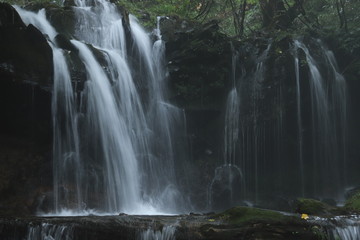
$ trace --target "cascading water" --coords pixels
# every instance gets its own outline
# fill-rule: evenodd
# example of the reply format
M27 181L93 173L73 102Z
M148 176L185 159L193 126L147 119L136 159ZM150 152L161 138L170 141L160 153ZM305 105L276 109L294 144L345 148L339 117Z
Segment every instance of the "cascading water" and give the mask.
M235 165L236 161L236 147L238 142L239 134L239 122L240 108L239 97L235 86L230 92L228 96L226 107L225 119L224 140L224 155L225 165Z
M240 98L239 98L236 86L236 70L237 56L234 54L232 61L232 88L228 95L226 106L225 118L224 137L224 164L215 169L215 175L209 187L208 194L208 207L211 208L230 207L239 202L241 193L241 189L242 177L241 169L237 165L236 157L239 134L240 102ZM215 196L221 196L221 200ZM213 192L217 192L214 196ZM227 204L223 202L227 200Z
M54 80L52 104L53 118L53 153L54 165L53 169L54 177L54 188L55 212L58 212L61 203L67 206L74 205L79 209L82 207L82 198L80 194L75 199L71 199L67 192L66 188L73 185L76 187L76 191L80 192L81 184L81 176L72 170L76 169L81 170L81 166L79 152L79 139L76 118L76 114L74 94L72 87L70 74L63 51L54 44L57 33L46 18L46 14L44 9L40 10L37 14L27 11L15 6L16 9L26 24L33 24L40 30L49 37L49 44L53 51L54 73Z
M177 134L185 129L183 111L166 102L165 86L166 72L163 67L164 44L161 39L160 29L156 31L157 41L152 45L149 36L140 26L134 17L130 15L129 28L130 36L126 36L122 17L113 4L107 1L99 0L90 2L77 0L75 9L77 20L75 37L92 45L92 48L77 40L70 40L78 52L78 56L85 66L86 78L84 89L78 98L71 85L71 78L64 54L53 42L57 34L46 19L44 9L37 14L18 9L25 22L33 24L49 36L54 56L54 83L53 106L54 138L54 196L55 214L86 214L85 210L95 209L99 213L116 213L120 212L135 213L174 213L188 208L177 185L175 166L175 159L180 159L181 146L185 146L185 142L175 145L174 141L180 142L185 138ZM138 63L129 63L128 58L136 59ZM82 99L78 104L76 99Z
M329 219L325 219L317 218L319 219L314 222L321 220L322 224L326 223L327 227L327 231L328 237L329 240L359 240L360 238L360 231L359 218L358 216L354 216L348 217L339 216Z
M71 197L60 193L61 190L65 190L66 186L74 185L77 192L81 192L82 180L80 175L73 171L73 169L81 170L79 138L77 126L77 120L74 95L69 72L62 50L59 49L53 46L54 68L54 81L52 102L53 120L53 159L54 164L53 168L54 178L54 189L55 211L59 212L60 203L68 206L72 204L70 201ZM82 196L80 195L72 200L78 209L83 208Z
M149 90L148 103L147 101L148 109L146 116L151 132L151 140L149 144L152 154L143 172L149 173L146 177L145 183L147 183L144 190L147 195L160 196L160 198L151 200L157 205L164 206L168 206L173 209L176 205L185 207L186 203L182 201L181 195L178 189L177 185L175 169L175 155L181 155L182 150L178 149L180 142L184 147L187 143L181 140L181 132L185 133L184 116L184 112L180 109L166 102L166 90L165 81L167 73L162 67L164 63L164 58L165 45L161 38L159 27L155 32L157 39L152 47L149 39L146 34L133 16L130 16L131 32L138 52L141 57L139 61L143 64L143 75L147 82ZM162 19L158 17L158 23ZM178 164L176 168L182 168Z
M308 178L312 179L311 183L314 187L313 191L313 195L327 198L341 198L346 182L346 129L347 109L346 85L344 77L339 72L333 53L324 47L320 40L315 42L316 46L320 49L319 60L315 59L303 42L295 39L294 44L296 53L300 49L304 52L309 72L309 82L310 88L311 106L312 162L311 161L312 168L310 172L314 174ZM301 84L297 84L297 92L298 110L299 136L301 136L303 117L301 113L301 96L300 92ZM303 151L303 144L299 144L299 152ZM301 76L297 75L298 81L301 81ZM295 53L295 61L299 57ZM303 169L301 169L303 177L305 174ZM296 69L300 65L295 65Z
M305 194L305 182L304 169L303 148L303 130L301 108L301 97L300 78L299 59L297 49L295 45L294 52L294 57L296 84L296 91L297 109L297 113L298 143L298 149L299 165L300 169L301 187L301 194L303 198Z
M255 66L253 71L243 72L237 84L238 88L232 89L228 96L227 111L231 108L230 100L239 92L243 103L240 112L232 111L231 120L237 122L238 129L234 128L225 140L226 152L225 160L235 158L228 163L236 162L244 175L241 182L236 186L237 191L241 191L241 199L259 203L265 196L272 196L278 199L288 196L298 197L303 196L339 199L344 190L346 179L346 111L347 107L346 98L346 86L344 78L339 72L333 53L324 47L320 41L313 41L317 49L312 55L304 43L296 40L290 50L294 57L295 70L294 83L288 83L281 79L275 85L267 75L272 71L267 67L269 55L272 43L255 59ZM283 91L285 84L295 85L293 93ZM294 110L286 108L288 101L292 101L296 99L296 106ZM297 133L297 140L292 142L287 140ZM299 159L295 164L290 160L295 157ZM283 76L280 68L276 73ZM269 187L269 182L273 183L274 187ZM291 185L286 181L291 178ZM270 95L272 101L267 100ZM304 78L307 72L309 77ZM244 117L238 120L239 115ZM226 128L228 123L225 121Z
M29 226L26 240L32 240L36 239L41 240L69 240L73 239L73 235L72 228L68 226L56 225L49 224L45 223L40 224L42 225L34 226Z
M240 114L244 116L248 116L246 119L244 118L239 121L239 128L240 136L239 140L240 152L238 159L239 165L244 175L244 177L242 185L243 199L256 202L259 200L259 196L261 185L261 180L263 177L261 170L264 166L266 155L265 151L266 139L266 134L267 128L266 123L262 121L261 116L262 107L260 101L264 98L263 89L263 83L265 79L266 66L266 62L272 44L270 42L267 46L255 60L255 68L247 73L244 71L238 83L242 97L248 97L249 104L248 107L248 114L244 113L244 108L240 109Z
M253 127L252 131L253 137L252 141L253 152L252 152L254 159L254 173L253 171L254 176L255 196L255 202L258 202L259 198L259 188L260 182L259 180L260 176L259 172L260 172L259 166L264 158L265 138L264 134L265 132L265 128L259 119L260 111L258 102L262 97L262 93L261 86L264 81L265 77L266 67L266 62L270 48L271 48L271 44L268 44L267 48L263 52L256 61L256 67L255 71L253 75L252 84L252 96L253 118Z
M138 240L175 240L175 235L176 227L172 226L165 226L161 229L163 230L157 230L149 229L144 231L139 234Z
M351 226L337 227L330 233L330 240L334 240L338 239L343 240L360 240L360 226L356 225L349 225Z
M93 189L93 193L98 194L102 189L104 198L101 202L105 203L104 209L106 212L135 211L140 201L140 192L138 175L139 175L137 163L134 150L123 118L119 112L117 107L115 98L111 88L110 82L105 73L85 44L72 40L72 42L79 50L79 54L85 65L88 76L88 80L85 89L85 93L87 105L86 113L89 113L86 122L86 129L93 129L92 135L98 142L98 146L96 150L98 155L97 158L101 158L103 181L100 182L100 189Z
M224 136L224 165L220 166L215 169L215 176L210 184L208 192L209 206L215 209L221 209L239 204L241 200L248 201L258 201L261 184L260 180L263 176L261 170L265 161L266 155L265 151L266 137L267 126L261 119L261 110L260 102L263 98L263 89L262 85L265 79L266 66L265 64L272 44L268 44L266 48L255 60L255 67L252 72L246 73L245 69L239 67L237 56L235 53L232 62L232 88L228 96L226 104ZM252 116L245 119L240 119L243 109L240 108L240 97L238 92L243 93L243 96L249 98L250 104L248 107L251 114L243 114L243 116ZM281 122L279 126L275 126L281 129ZM238 70L240 73L238 78L237 74ZM281 139L276 139L279 143Z
M72 54L77 56L85 67L86 79L82 92L73 89L67 59L71 55L57 47L55 39L57 34L46 19L44 9L36 14L17 8L26 23L34 25L47 35L53 51L54 59L53 119L54 129L54 202L56 215L65 209L79 213L84 210L95 209L104 213L146 213L159 211L180 212L188 206L181 196L182 190L178 185L180 154L185 138L179 134L185 128L183 111L167 102L165 79L168 75L164 68L164 46L159 28L153 34L157 41L153 44L134 16L124 19L112 3L101 0L88 2L78 0L74 9L77 19L75 37L79 40L70 40L76 50ZM224 139L224 164L215 170L215 176L209 188L210 205L215 204L213 192L220 192L216 182L226 181L228 188L223 192L230 196L232 204L242 198L257 202L266 187L267 180L276 175L278 182L283 182L290 164L283 162L292 156L291 150L283 150L287 145L283 139L284 126L289 130L291 123L284 123L283 90L280 82L277 86L268 83L266 74L270 68L266 66L272 44L268 45L255 59L254 69L243 73L237 84L234 69L233 86L228 96L225 118ZM313 53L302 41L296 40L293 45L296 85L296 123L298 167L295 171L299 177L296 195L338 198L346 183L346 135L347 109L345 80L338 70L334 55L318 41L312 42L318 49ZM309 92L310 108L305 107L307 92ZM308 85L304 84L304 73L309 72ZM264 99L270 95L273 100L265 103ZM247 104L246 110L240 109L240 95L242 106ZM285 192L281 183L278 192ZM269 168L275 174L265 174ZM221 179L220 175L226 175L228 180ZM270 113L263 113L268 106Z

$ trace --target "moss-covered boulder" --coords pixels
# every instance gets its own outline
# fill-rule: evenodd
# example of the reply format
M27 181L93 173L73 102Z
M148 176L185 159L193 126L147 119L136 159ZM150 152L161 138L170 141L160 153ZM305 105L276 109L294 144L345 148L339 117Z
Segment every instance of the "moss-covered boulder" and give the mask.
M218 226L214 225L203 225L201 234L204 236L204 239L250 239L263 240L276 239L297 239L301 240L310 239L325 239L326 233L325 229L321 225L314 224L300 218L300 216L293 216L285 215L279 212L254 208L242 207L235 207L224 212L212 216L208 221L217 221L221 222Z
M358 191L358 192L354 194L348 199L347 200L344 207L347 211L358 213L360 213L360 191Z
M257 208L243 207L235 207L213 216L217 219L228 222L229 224L238 225L251 223L256 222L282 222L289 219L288 218L288 217L278 212L274 211L261 209Z
M340 207L332 206L324 202L318 200L312 199L300 198L295 201L295 212L300 214L304 214L322 216L330 216L347 214L348 213L346 209Z

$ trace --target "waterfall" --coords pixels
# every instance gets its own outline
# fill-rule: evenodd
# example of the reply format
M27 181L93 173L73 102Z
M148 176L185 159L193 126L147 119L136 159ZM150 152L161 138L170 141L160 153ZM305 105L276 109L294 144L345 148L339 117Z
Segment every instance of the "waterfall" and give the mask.
M239 98L236 86L236 73L237 57L235 53L232 60L232 88L229 93L226 103L224 126L224 153L223 157L224 163L215 169L215 175L209 186L208 193L208 208L218 208L231 207L239 202L241 193L242 173L241 169L237 165L237 157L236 155L238 147L239 132L240 124L239 126L240 110L240 98ZM219 195L223 199L219 202Z
M149 229L142 232L141 233L138 238L140 240L175 240L175 235L176 227L172 226L165 226L161 229L163 230L157 230Z
M149 34L145 32L133 16L129 17L129 29L124 29L123 17L118 11L115 5L105 0L88 1L76 0L74 9L77 21L74 38L78 39L70 41L78 51L77 55L85 67L86 79L83 91L77 92L73 89L65 52L57 47L55 43L56 31L46 19L45 10L40 10L37 14L17 8L25 23L34 25L41 31L49 36L49 43L53 49L54 61L53 117L54 137L53 141L54 181L54 214L86 214L90 212L100 214L112 214L120 212L143 214L160 213L175 213L189 208L178 185L176 168L181 168L181 154L184 150L185 117L183 111L167 102L166 89L167 72L164 68L164 57L165 45L161 39L159 24L156 33L157 40L152 44Z
M63 51L54 44L56 35L56 31L46 19L46 14L44 9L40 10L37 14L27 11L15 6L16 9L26 24L32 24L49 36L49 43L53 52L54 76L52 104L53 126L53 159L54 165L53 169L54 179L54 191L55 211L58 212L61 204L69 205L74 203L79 210L82 206L82 199L81 194L77 195L75 199L69 200L73 197L68 195L67 191L64 193L65 188L74 184L77 192L81 192L81 174L77 174L74 169L81 171L81 165L79 153L79 138L78 134L75 104L74 93L72 87L70 74Z
M244 175L242 182L242 199L252 201L258 202L262 184L261 179L264 178L262 171L264 167L266 157L268 157L266 151L267 135L267 131L274 131L278 128L281 128L277 125L269 129L262 117L263 106L261 102L264 98L264 88L263 86L267 67L266 62L272 45L270 42L265 49L261 51L259 55L254 58L254 68L247 72L242 70L242 74L238 81L239 91L243 101L249 103L240 108L240 115L244 117L239 120L239 139L240 153L238 157L238 163ZM278 141L278 138L271 140L274 141Z
M327 229L328 235L330 240L360 240L360 232L359 217L357 216L352 216L351 218L347 217L338 216L327 221L329 225Z
M240 100L236 86L236 69L238 57L236 53L232 58L232 88L229 93L226 104L224 135L224 165L236 165L236 147L238 143L239 136L239 132L240 104Z
M62 50L59 49L53 46L54 72L54 81L52 103L53 129L53 160L54 188L55 210L56 212L60 211L59 207L64 201L66 205L70 205L71 196L62 196L60 191L67 186L74 184L77 192L81 192L81 179L82 171L80 174L76 174L73 170L77 168L80 172L82 168L80 160L79 137L77 126L77 120L74 95L69 72ZM81 209L83 204L81 195L77 195L73 200L77 208Z
M320 50L320 54L318 54L317 59L312 55L304 43L299 40L295 40L294 43L296 53L300 49L304 52L309 73L309 79L311 104L312 164L312 184L315 186L313 190L316 196L340 199L346 184L346 140L347 102L346 85L344 77L340 74L333 54L330 50L326 49L321 41L316 41L315 44ZM300 92L301 84L297 84L297 89L298 95L297 99L298 103L298 122L302 122ZM299 144L299 149L306 147ZM302 127L299 126L299 133ZM296 81L301 81L301 77ZM294 56L296 61L297 55Z
M335 229L334 228L330 234L331 238L329 239L337 240L335 239L346 240L360 240L360 227L355 225L355 226L337 227Z
M54 225L45 223L41 223L43 224L35 226L30 226L28 227L27 240L35 240L33 239L42 240L71 240L73 239L73 235L72 228L67 226L58 225Z
M250 71L241 71L241 76L236 79L236 71L233 70L233 86L229 92L226 104L224 127L224 164L215 169L215 176L210 183L208 191L208 205L218 209L224 206L234 205L234 199L249 200L261 204L270 204L261 202L266 197L272 197L285 203L283 196L288 197L308 196L341 200L340 196L346 185L347 111L347 91L344 77L340 73L333 53L325 47L321 41L310 41L309 46L314 46L314 50L310 51L310 47L297 39L290 47L294 60L294 82L286 82L281 79L286 69L271 69L272 63L267 60L274 57L270 55L271 43L254 58L254 68ZM280 80L275 81L267 76L280 76ZM289 109L288 104L295 102L294 109ZM233 68L243 70L233 63ZM235 193L241 196L235 199ZM230 170L230 166L237 169ZM275 186L269 188L270 183Z
M86 99L88 103L86 111L88 113L87 125L87 129L94 129L93 135L97 138L98 144L99 157L103 163L103 182L99 189L94 189L95 193L99 193L103 189L106 198L102 200L106 202L104 210L108 212L131 211L135 211L136 204L140 202L139 180L137 176L139 175L137 163L131 141L126 128L125 121L117 109L116 102L109 80L101 67L85 44L72 40L72 42L79 50L79 54L85 65L88 77L85 92Z
M255 197L255 202L259 202L259 189L260 183L259 178L261 177L259 174L261 161L263 157L265 146L264 126L259 119L260 113L259 105L258 101L262 98L262 91L261 87L264 80L265 80L266 64L265 65L271 46L271 42L258 58L256 61L256 68L253 74L252 83L252 96L253 120L253 129L251 129L253 138L251 139L252 143L251 143L253 150L254 171L253 173L254 177Z
M133 16L130 16L131 31L137 50L140 54L141 58L140 60L143 64L144 75L146 76L150 93L148 99L148 110L146 115L149 125L152 130L151 134L153 138L149 144L154 153L155 158L148 162L147 169L143 172L153 172L153 174L148 176L148 185L147 189L153 189L153 194L161 195L163 199L158 199L156 204L165 204L164 200L169 203L176 201L181 198L176 186L174 154L176 152L174 144L177 129L181 129L181 121L183 114L182 110L166 102L165 89L166 87L164 82L166 77L166 71L160 67L164 61L163 57L165 49L164 43L161 39L160 30L156 31L158 38L152 46L149 39L146 34ZM155 176L162 176L161 179ZM162 189L167 189L164 193Z
M303 151L303 127L302 123L301 104L301 99L300 78L299 59L296 45L295 44L294 53L294 57L296 84L296 90L297 110L297 118L298 138L298 149L299 165L300 169L301 187L301 194L304 198L305 192L304 166Z
M228 96L226 107L225 119L224 140L224 159L225 165L235 165L236 161L236 147L238 143L239 133L239 124L240 106L238 93L236 88L234 87L230 92Z

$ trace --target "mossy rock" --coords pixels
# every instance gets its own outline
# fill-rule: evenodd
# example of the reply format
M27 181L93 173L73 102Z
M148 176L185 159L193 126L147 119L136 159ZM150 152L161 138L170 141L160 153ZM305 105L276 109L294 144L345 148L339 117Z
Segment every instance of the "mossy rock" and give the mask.
M275 239L278 240L286 240L290 239L295 240L302 240L306 239L313 240L317 240L324 239L326 232L321 226L309 222L300 218L300 216L288 216L275 211L246 207L235 207L223 212L212 216L208 219L209 224L202 226L200 232L204 239L212 240L229 239L263 240ZM215 222L216 224L211 225L210 222Z
M354 212L360 213L360 191L359 191L353 195L346 201L345 205L345 209L349 211Z
M239 225L256 222L285 222L286 220L293 219L292 217L286 216L278 212L269 210L260 209L256 208L244 207L240 206L242 207L234 207L214 216L214 218L218 220L222 220L234 225Z
M334 209L334 208L327 204L317 200L313 199L310 199L300 198L298 199L297 199L295 212L302 214L317 215L325 215L331 213Z

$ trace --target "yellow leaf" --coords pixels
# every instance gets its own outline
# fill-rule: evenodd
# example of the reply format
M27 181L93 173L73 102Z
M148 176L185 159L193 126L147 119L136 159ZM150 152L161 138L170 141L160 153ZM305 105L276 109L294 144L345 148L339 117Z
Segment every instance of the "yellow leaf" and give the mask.
M308 214L301 214L301 219L305 219L305 220L309 218Z
M212 222L216 221L214 220L216 219L210 219L207 221Z

